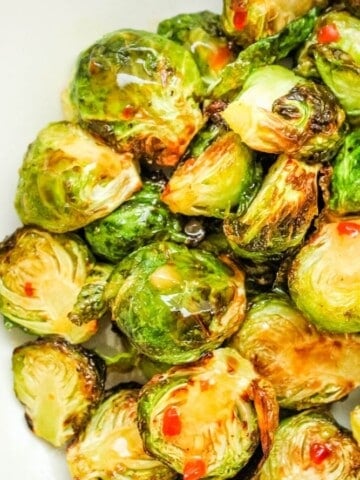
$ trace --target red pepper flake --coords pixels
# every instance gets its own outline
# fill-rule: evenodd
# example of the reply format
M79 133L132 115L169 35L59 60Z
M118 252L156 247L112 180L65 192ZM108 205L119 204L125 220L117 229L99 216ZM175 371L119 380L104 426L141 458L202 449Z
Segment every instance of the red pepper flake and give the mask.
M240 7L235 10L233 18L233 24L235 29L241 31L239 30L243 30L246 25L247 21L247 11L244 7Z
M136 109L132 106L130 105L128 105L123 109L122 114L125 120L130 120L134 117L136 113Z
M327 444L323 443L313 443L310 447L310 458L313 463L317 465L321 464L332 455L332 451L331 449Z
M336 24L333 23L322 26L317 32L317 39L318 43L323 43L321 44L327 43L336 42L340 40L340 34L337 28Z
M209 63L212 69L216 71L219 70L225 66L231 59L232 54L228 46L224 45L225 46L218 47L214 53L213 52L211 56L209 59Z
M190 459L185 463L185 464L183 472L183 480L198 480L206 475L207 468L205 463L203 459L200 457L194 457Z
M165 409L163 417L162 431L165 436L175 436L181 434L182 425L180 416L178 410L175 406L170 406Z
M338 223L337 228L339 234L342 235L346 235L351 237L355 237L359 235L360 233L360 224L355 222L347 221L342 222Z
M35 289L32 284L33 283L27 282L26 282L24 286L24 292L27 297L33 297L35 293Z

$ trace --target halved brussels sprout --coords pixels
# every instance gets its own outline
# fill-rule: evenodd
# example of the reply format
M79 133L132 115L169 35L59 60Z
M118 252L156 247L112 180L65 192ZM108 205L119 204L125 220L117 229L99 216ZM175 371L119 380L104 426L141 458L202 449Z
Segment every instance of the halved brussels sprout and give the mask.
M298 76L291 70L279 65L271 65L256 69L248 77L241 92L227 107L221 114L232 130L239 134L243 142L253 149L269 153L284 153L313 162L330 160L341 144L346 130L345 114L330 91L324 86Z
M357 405L352 411L350 417L352 433L360 448L360 405Z
M220 15L214 13L210 11L200 11L202 12L180 14L174 17L161 21L156 32L186 47L193 55L203 79L206 85L217 79L222 68L235 59L235 55L231 48L230 42L223 33Z
M340 427L329 414L321 411L308 410L282 421L275 435L274 443L269 455L253 480L272 480L287 479L318 480L358 480L360 469L360 450L348 432Z
M92 223L85 228L85 236L93 252L111 262L116 263L133 251L155 240L168 240L185 242L187 238L182 231L182 226L179 218L173 214L160 200L161 190L161 185L149 181L144 183L142 190L136 193L127 201L107 216Z
M141 180L131 154L127 153L120 154L96 139L78 125L67 122L56 122L45 127L29 147L20 170L15 202L15 206L23 224L36 225L53 232L60 233L78 229L111 212L141 187Z
M249 460L259 442L260 437L265 454L270 448L273 435L278 419L278 408L271 385L257 376L250 362L242 358L235 350L228 348L221 348L206 355L196 362L189 365L174 367L165 373L154 377L141 389L138 405L138 421L145 448L154 455L186 478L197 480L201 478L224 479L233 477Z
M291 297L297 306L313 324L323 330L343 333L360 332L360 269L357 260L360 249L360 218L344 218L342 219L325 221L320 224L316 233L309 239L296 256L290 267L288 278L288 285Z
M334 10L322 16L318 20L313 34L300 53L297 70L300 75L309 76L320 76L322 80L333 93L341 104L351 122L356 123L360 122L360 20L354 17L347 12Z
M65 112L72 119L78 120L84 126L104 139L118 150L132 153L136 158L160 166L175 166L191 139L204 122L197 100L203 94L203 83L193 56L185 48L162 36L154 33L134 30L119 30L108 34L79 55L75 73L65 96Z
M323 7L327 5L326 0L254 0L223 0L223 11L221 17L224 30L228 35L233 37L236 42L242 46L246 46L262 38L278 33L283 29L292 21L304 15L314 7Z
M263 294L253 299L242 326L232 339L230 345L239 351L241 355L252 362L256 371L273 385L280 406L293 409L302 409L329 403L342 399L360 385L360 336L324 333L318 332L296 308L285 294L272 292Z
M221 218L240 203L248 203L254 194L259 183L261 169L255 162L254 156L250 149L243 143L238 135L232 132L221 132L213 142L202 151L197 158L192 157L188 159L178 167L170 178L161 196L162 201L174 212L186 215L200 215Z
M63 234L53 234L36 228L24 227L19 229L10 237L0 244L0 311L7 320L33 334L41 335L58 334L73 343L84 342L96 332L98 321L108 308L103 299L103 292L107 280L112 270L110 266L103 264L96 264L90 251L80 237L73 233Z
M144 450L142 440L137 425L137 412L138 390L125 388L111 393L96 409L86 427L67 449L66 458L73 479L90 480L98 479L105 480L125 479L142 480L168 480L176 478L176 473L156 459L148 455Z
M286 251L299 245L303 240L318 210L317 201L317 178L320 164L310 165L286 155L280 155L270 168L258 192L244 214L229 214L224 221L224 231L227 238L234 251L238 256L250 259L256 262L280 259Z
M232 62L226 65L219 73L219 78L208 87L210 97L215 98L225 97L230 98L240 91L248 75L255 69L263 66L272 64L280 60L287 58L291 52L301 45L309 36L313 30L319 12L314 8L305 15L288 23L286 27L276 34L261 39L240 51L236 59Z
M217 347L238 329L244 317L246 304L243 272L227 260L222 261L211 253L168 242L157 242L141 248L124 259L116 266L106 289L106 297L110 303L113 319L138 350L154 360L172 364L192 361L198 358L204 353Z
M15 395L25 408L25 416L28 424L34 434L57 447L64 445L75 436L88 420L92 412L101 400L104 392L105 372L105 366L101 359L91 352L80 346L74 346L63 339L54 337L39 339L25 344L15 348L12 358L12 365Z
M336 156L333 162L333 168L330 183L330 189L329 206L332 211L339 215L343 215L360 212L360 128L349 133L345 138L344 144Z

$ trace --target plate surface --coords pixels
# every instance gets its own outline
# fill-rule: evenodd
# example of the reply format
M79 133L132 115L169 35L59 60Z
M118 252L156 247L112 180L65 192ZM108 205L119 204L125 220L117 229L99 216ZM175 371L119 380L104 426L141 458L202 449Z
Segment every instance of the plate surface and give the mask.
M0 182L0 238L10 235L20 223L12 206L18 177L17 172L28 144L34 139L38 131L48 123L62 118L60 95L66 85L76 58L80 51L91 44L107 32L126 27L144 29L154 31L159 20L181 13L208 9L217 12L221 11L221 0L133 0L64 0L60 2L51 2L43 0L33 0L29 2L12 0L3 4L1 9L0 30L1 75L0 82L2 97L2 123L0 131L0 163L1 167ZM28 338L18 331L7 332L1 325L0 330L0 441L1 449L0 478L11 480L70 480L63 452L53 449L32 435L25 423L22 407L18 403L12 391L11 354L13 347ZM358 396L353 395L348 401L337 406L335 411L345 425L348 417L346 405L351 406L360 401Z

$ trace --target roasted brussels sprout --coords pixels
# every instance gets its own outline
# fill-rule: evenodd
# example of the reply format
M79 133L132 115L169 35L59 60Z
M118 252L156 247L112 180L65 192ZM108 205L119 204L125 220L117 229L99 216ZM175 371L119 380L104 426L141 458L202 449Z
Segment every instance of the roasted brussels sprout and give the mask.
M318 14L317 9L311 9L307 14L300 18L292 21L282 30L278 33L259 40L240 51L236 59L225 66L219 73L219 78L209 86L209 94L211 98L230 98L240 91L248 75L256 68L271 64L284 59L307 39L313 30Z
M75 436L88 420L93 410L102 399L104 389L105 373L105 366L100 358L91 352L79 346L75 346L60 338L54 337L31 341L14 349L12 363L15 395L25 408L25 415L28 425L35 434L57 447L64 445Z
M302 409L329 403L342 399L358 386L360 386L360 336L324 333L318 332L296 308L286 294L273 292L263 294L253 299L242 327L232 338L231 346L239 351L241 355L251 361L257 373L272 383L280 406L291 409Z
M281 155L271 167L266 176L260 189L244 214L229 214L224 221L224 232L230 244L237 255L258 262L280 259L286 251L299 245L303 240L309 228L314 217L318 213L317 200L317 176L320 164L310 165L286 155Z
M290 1L282 0L223 0L223 11L221 17L224 30L228 35L233 37L239 45L246 46L264 37L276 34L285 28L291 21L303 16L314 7L323 7L327 4L326 0L304 0L300 2L295 0Z
M349 120L353 123L358 123L360 119L360 20L354 17L347 12L334 10L320 17L317 23L313 34L300 53L297 70L300 75L307 76L321 77L322 80L334 94L347 114Z
M343 215L355 213L360 213L360 129L355 129L346 136L344 144L336 156L332 163L333 167L330 183L330 187L329 206L332 211L339 215Z
M186 47L193 55L203 79L204 83L209 84L218 78L219 73L224 66L235 59L235 55L231 48L228 40L222 30L220 15L214 13L209 11L200 11L202 12L180 14L174 17L164 20L159 24L157 32L162 35Z
M272 450L253 480L305 479L312 480L358 480L360 469L360 451L350 434L339 426L330 415L324 412L313 410L308 410L282 421L276 433Z
M85 236L94 253L111 262L116 263L133 251L155 240L168 239L174 241L185 242L187 237L182 231L182 225L180 219L176 216L160 201L162 187L158 184L149 181L144 183L142 190L136 193L126 202L107 216L92 223L85 228Z
M330 91L324 86L298 76L291 70L279 65L271 65L256 69L248 77L241 92L227 107L221 114L231 129L240 135L243 142L253 149L269 153L286 153L298 158L314 162L329 160L334 154L342 143L345 130L345 114Z
M103 291L112 268L105 264L96 264L90 251L80 237L73 233L63 234L53 234L36 228L22 227L0 245L0 311L7 320L31 333L40 335L57 334L74 343L84 342L96 332L98 321L105 312L107 308L103 298Z
M235 350L228 348L220 348L206 355L196 362L189 365L174 367L164 374L153 377L141 390L138 405L138 413L139 427L146 449L186 478L192 479L209 478L225 479L233 477L247 463L258 444L260 437L265 453L269 450L278 418L278 408L271 385L257 376L250 363L239 355Z
M357 405L352 411L350 417L352 433L360 448L360 405Z
M85 429L80 434L69 446L67 450L67 462L73 479L90 480L96 479L107 480L123 479L144 480L166 480L175 479L176 473L160 462L145 453L137 425L137 410L138 390L125 388L113 392L101 403L93 414Z
M70 118L77 120L88 129L103 138L111 145L122 152L131 152L138 159L160 166L175 166L191 139L204 122L197 100L202 95L204 87L199 71L191 54L183 47L161 35L135 30L120 30L108 34L82 53L79 57L74 76L65 96L65 111Z
M141 180L131 154L127 153L122 154L116 153L109 147L97 140L79 126L68 122L56 122L45 127L29 147L20 170L15 202L16 209L23 223L39 226L53 232L62 233L78 229L93 221L106 215L117 207L141 187Z
M360 270L357 260L360 247L360 218L347 218L346 219L330 220L319 225L318 230L299 251L290 267L288 278L288 283L290 294L296 305L312 323L323 330L343 333L360 332Z
M122 260L115 268L106 289L106 297L109 301L113 319L138 350L154 360L172 364L187 362L199 358L201 354L217 347L237 330L244 317L246 303L243 272L228 261L222 261L212 254L198 249L192 249L170 242L156 242L141 248Z
M201 152L197 158L191 157L181 164L172 175L161 196L162 201L167 204L171 211L188 215L199 215L222 218L234 207L241 203L248 204L259 183L261 169L255 162L254 155L248 147L242 143L239 135L232 132L226 132L220 134L210 145Z

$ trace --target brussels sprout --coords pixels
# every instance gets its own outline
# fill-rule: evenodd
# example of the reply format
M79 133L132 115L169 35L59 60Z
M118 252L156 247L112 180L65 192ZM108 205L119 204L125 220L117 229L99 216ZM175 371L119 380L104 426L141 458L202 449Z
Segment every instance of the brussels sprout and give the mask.
M224 66L235 59L235 55L231 48L228 40L225 36L222 30L220 15L214 13L209 11L200 11L202 12L180 14L174 17L164 20L159 24L157 32L162 35L186 47L193 55L203 79L207 85L218 78L219 73Z
M75 73L65 97L65 107L70 118L74 118L91 131L102 137L111 145L122 152L132 152L136 158L159 166L175 166L191 139L204 122L197 100L203 93L203 84L199 71L191 54L183 47L160 35L136 30L120 30L108 34L82 53L79 57Z
M212 98L231 97L241 89L248 75L255 69L259 67L272 64L287 57L291 52L305 41L313 30L318 13L316 9L312 9L307 14L300 18L292 21L282 30L277 34L261 39L242 50L234 61L226 65L219 73L219 79L212 84L209 89L209 94Z
M113 480L122 479L145 480L168 480L176 478L176 473L157 460L151 457L144 451L142 441L137 426L137 411L138 389L120 389L114 392L100 404L92 416L86 427L67 449L67 461L72 478L84 480Z
M285 294L272 292L263 294L253 299L244 323L231 340L231 346L239 351L241 355L251 361L258 374L272 383L280 406L292 409L302 409L329 403L342 399L358 386L360 386L360 336L323 333L318 332L296 308Z
M262 38L278 33L282 30L292 21L304 15L314 7L326 7L327 0L303 0L300 2L296 0L224 0L221 18L225 32L234 38L239 45L246 46L251 44Z
M131 154L117 154L109 147L97 140L79 126L68 122L56 122L45 127L29 147L20 170L15 202L16 209L23 223L39 226L53 232L60 233L78 229L93 221L106 215L117 207L141 187L141 181Z
M360 468L360 451L348 432L337 425L332 417L324 412L313 410L308 410L282 421L276 433L272 450L253 480L301 479L306 480L358 480Z
M103 291L108 277L113 269L109 266L96 264L90 251L80 237L75 234L55 234L29 227L22 227L0 245L0 311L7 320L31 333L40 335L57 334L74 343L84 342L96 332L98 320L105 312L107 308L103 298Z
M93 410L102 398L104 389L105 373L105 366L99 357L82 347L72 345L63 339L54 337L35 340L15 348L12 358L12 364L15 393L18 399L25 407L25 415L27 422L33 433L49 442L56 447L62 446L72 439L87 421Z
M116 263L133 251L155 240L169 239L175 241L185 242L187 237L182 231L182 226L179 218L173 214L160 200L161 185L151 182L145 182L142 190L136 193L126 202L107 216L92 223L85 228L85 236L93 252L111 262Z
M350 415L351 427L353 435L359 446L360 448L360 405L357 405L352 411Z
M360 218L348 218L324 222L319 226L317 231L299 251L290 267L288 278L288 284L291 297L297 306L313 324L323 330L343 333L360 332L360 270L357 260L360 247Z
M110 303L113 319L138 350L154 360L172 364L192 361L200 357L203 353L218 347L222 342L236 331L244 318L246 304L243 273L229 261L222 261L212 254L198 249L189 249L183 245L178 245L171 242L157 242L143 247L129 255L116 266L106 289L106 297Z
M345 130L345 115L333 96L325 87L309 80L303 79L290 70L280 65L272 65L259 68L250 74L245 83L242 91L228 106L221 114L231 129L240 135L243 142L253 149L269 153L280 153L285 152L292 155L312 162L329 160L334 154L342 142Z
M360 212L360 128L353 131L346 136L344 144L333 161L333 170L330 182L330 191L329 206L332 211L339 215L343 215Z
M278 408L271 385L257 376L250 363L239 355L235 350L228 348L221 348L206 355L196 362L189 365L174 367L164 374L153 377L141 390L138 405L139 426L145 447L151 453L186 478L215 478L220 479L231 478L247 463L258 444L260 437L265 454L269 450L278 418ZM195 469L197 476L189 476Z
M320 76L322 80L334 94L347 114L350 122L359 122L360 114L360 20L352 16L348 12L335 10L321 16L318 20L313 34L300 53L297 71L300 75L309 76Z
M281 155L270 168L259 191L248 208L243 215L231 214L224 219L224 232L235 253L241 257L248 258L256 262L280 259L286 251L299 245L303 240L318 210L317 203L317 176L319 169L319 165L309 165L286 155Z
M231 131L220 134L197 158L190 158L178 167L171 177L162 194L161 199L175 213L181 213L185 215L200 215L221 218L241 202L247 204L254 193L255 187L259 184L260 170L256 163L252 152L241 140L239 136Z

